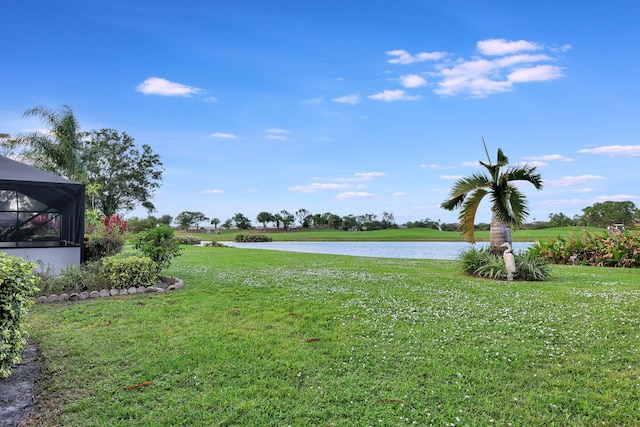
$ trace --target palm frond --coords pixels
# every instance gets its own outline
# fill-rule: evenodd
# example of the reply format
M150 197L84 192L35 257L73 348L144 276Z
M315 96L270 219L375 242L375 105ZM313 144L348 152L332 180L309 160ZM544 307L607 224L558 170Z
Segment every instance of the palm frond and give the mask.
M541 174L537 172L537 168L535 166L525 165L520 166L516 166L508 169L504 172L503 177L508 181L526 181L532 184L538 190L542 189L543 184Z
M485 196L490 193L487 190L480 188L470 194L463 204L459 216L460 224L459 229L464 239L468 242L474 244L475 242L474 226L476 213L480 203Z
M491 184L490 178L483 174L479 173L475 173L468 177L458 180L451 189L450 198L444 201L441 205L441 207L448 210L452 210L462 206L463 203L468 194L481 188L490 188Z
M501 167L507 165L509 162L509 160L507 156L505 155L504 154L501 148L498 148L496 166Z

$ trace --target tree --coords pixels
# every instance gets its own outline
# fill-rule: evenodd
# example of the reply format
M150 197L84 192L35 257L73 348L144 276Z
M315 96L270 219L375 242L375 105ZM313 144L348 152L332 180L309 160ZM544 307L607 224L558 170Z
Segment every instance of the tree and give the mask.
M169 226L172 222L173 221L173 217L171 215L165 214L158 218L158 224L161 224Z
M38 117L47 126L49 134L34 132L21 139L30 149L25 154L30 163L39 168L65 177L75 181L83 181L85 169L81 156L83 147L82 134L78 123L70 107L65 104L60 111L55 111L43 106L37 106L25 111L23 117Z
M209 220L202 212L184 211L177 215L175 219L175 223L179 225L179 227L185 230L192 228L198 229L200 222Z
M233 226L233 222L232 219L228 219L222 224L222 228L223 227L228 230Z
M220 219L216 218L213 218L210 223L213 225L214 225L214 230L216 230L218 225L219 223L220 225Z
M293 224L295 220L295 219L294 215L283 209L280 213L283 226L285 230L289 230L292 223Z
M575 225L574 221L563 213L554 214L556 213L550 213L549 216L548 227L564 227L568 226Z
M302 208L297 211L296 211L295 215L297 218L299 222L301 227L305 228L309 228L310 224L309 220L310 216L311 216L309 211L304 208Z
M236 213L232 218L233 221L238 229L244 229L242 230L250 229L251 227L251 221L245 216L241 213Z
M620 202L614 201L604 201L582 209L583 214L580 216L579 223L583 225L605 228L617 224L630 224L634 222L640 221L640 210L638 210L633 202L629 201L624 201Z
M510 162L499 147L496 164L492 164L487 151L488 163L479 162L487 171L487 173L475 173L468 177L458 180L451 189L450 198L441 203L441 207L447 210L461 209L458 217L460 221L459 229L465 240L471 243L475 243L474 227L475 216L480 203L485 196L489 195L491 202L492 218L490 232L490 244L493 251L501 251L499 247L508 239L506 227L520 227L528 213L525 196L512 182L517 181L525 181L530 183L538 190L542 188L542 179L535 166L526 165L511 167L501 172L501 168Z
M83 163L86 167L86 183L101 185L101 191L97 198L98 208L106 215L111 215L117 212L133 210L137 204L141 204L151 213L156 209L151 201L155 189L159 188L163 173L162 164L158 155L153 153L149 145L144 144L140 152L134 144L134 139L124 132L120 133L112 129L103 129L85 134L87 138L82 156Z
M263 211L258 214L256 219L257 221L262 223L263 224L263 228L265 231L267 227L267 223L272 222L275 220L274 215L268 212Z

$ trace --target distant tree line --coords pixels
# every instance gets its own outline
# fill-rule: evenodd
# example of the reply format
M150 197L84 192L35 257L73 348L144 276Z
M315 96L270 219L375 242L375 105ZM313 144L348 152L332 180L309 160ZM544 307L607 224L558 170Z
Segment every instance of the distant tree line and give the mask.
M616 202L616 201L598 202L591 206L582 209L582 214L570 217L562 213L550 213L548 221L535 221L524 225L524 227L532 229L540 229L557 227L576 226L590 226L604 228L610 227L616 224L622 224L628 228L640 223L640 211L633 202L629 201ZM456 231L458 228L458 223L444 223L439 220L434 220L428 218L408 223L404 225L409 228L429 228L444 231ZM479 223L474 225L475 231L485 231L490 229L490 224L484 223Z
M256 217L256 221L263 229L272 228L286 231L294 227L306 229L326 229L364 231L398 228L392 213L384 212L381 217L375 214L351 215L341 216L327 212L323 214L313 214L304 208L293 213L283 210L275 214L265 211L260 212ZM532 229L573 226L591 226L605 228L618 224L623 224L628 228L640 222L640 210L630 201L621 202L607 201L584 208L581 215L576 215L572 218L562 213L550 213L548 221L534 221L523 226ZM203 222L208 222L216 229L220 227L227 229L235 228L243 230L254 228L251 220L242 213L237 213L223 222L215 217L211 219L201 212L183 211L174 218L169 215L158 217L150 216L145 219L134 217L128 220L129 228L135 231L151 228L159 224L174 225L183 230L200 229ZM426 218L421 220L405 222L404 226L408 228L427 228L444 231L458 231L459 223L448 223ZM479 223L474 225L476 231L490 231L490 223Z
M321 214L313 214L304 208L292 213L286 210L275 213L263 211L256 216L256 221L263 229L272 228L286 231L296 226L305 229L328 229L358 231L376 230L394 228L398 228L392 213L384 212L381 217L374 213L359 215L351 215L341 216L328 212ZM242 213L237 213L223 222L216 218L211 219L201 212L197 211L183 211L176 216L173 222L180 230L200 229L203 222L209 222L216 229L220 226L226 229L235 228L244 230L254 228L251 220ZM145 221L138 218L133 218L134 224ZM150 216L148 224L158 220Z

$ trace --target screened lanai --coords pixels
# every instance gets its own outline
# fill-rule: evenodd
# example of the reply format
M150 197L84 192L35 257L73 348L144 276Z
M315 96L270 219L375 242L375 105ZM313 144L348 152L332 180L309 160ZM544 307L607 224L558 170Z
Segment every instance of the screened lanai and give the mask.
M83 185L4 157L0 155L0 251L34 260L38 260L63 268L58 258L63 257L62 263L79 264L82 259L84 248L84 225L85 189ZM71 252L42 252L45 248L50 250L72 247ZM43 259L42 253L48 254Z

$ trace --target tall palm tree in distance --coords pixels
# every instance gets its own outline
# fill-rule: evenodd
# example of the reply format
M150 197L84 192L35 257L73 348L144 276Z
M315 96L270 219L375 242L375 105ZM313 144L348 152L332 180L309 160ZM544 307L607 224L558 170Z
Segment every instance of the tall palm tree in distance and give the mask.
M461 209L459 215L459 229L465 240L472 244L476 242L474 232L474 225L476 213L481 201L488 195L491 200L492 219L490 233L490 240L491 250L501 252L500 246L508 239L506 226L516 228L522 225L528 213L525 195L512 183L516 181L525 181L530 183L539 191L542 187L542 179L535 166L520 165L503 169L509 162L502 149L498 148L496 164L492 163L485 144L485 149L489 163L479 162L487 171L475 173L468 177L458 180L451 189L450 198L441 203L441 207L447 210Z

